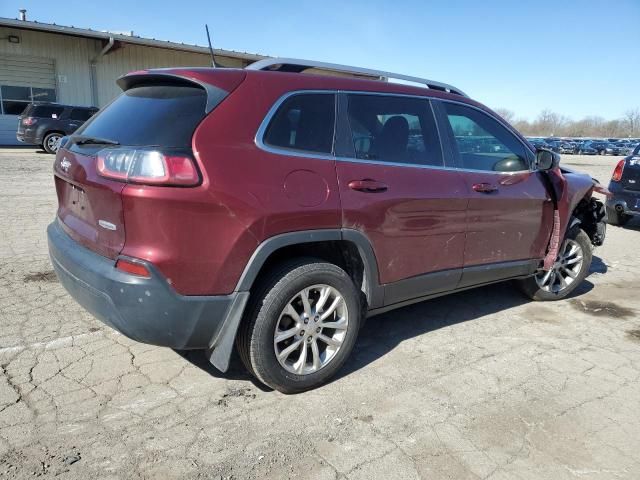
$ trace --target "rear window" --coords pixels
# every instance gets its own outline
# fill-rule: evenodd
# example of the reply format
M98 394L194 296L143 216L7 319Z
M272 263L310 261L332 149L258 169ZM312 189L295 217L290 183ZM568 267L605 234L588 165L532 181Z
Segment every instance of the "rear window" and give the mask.
M24 112L32 117L43 118L59 118L62 114L64 110L64 107L59 106L37 105L39 106L34 106Z
M72 120L87 121L96 111L97 110L82 109L73 109L68 117Z
M206 99L206 92L198 87L172 85L137 86L124 92L103 110L78 130L77 134L114 140L123 145L137 146L190 147L193 132L205 115Z
M264 143L271 146L295 150L330 154L332 152L335 117L335 95L331 93L315 93L311 94L297 94L287 99L280 107L269 124L263 139Z

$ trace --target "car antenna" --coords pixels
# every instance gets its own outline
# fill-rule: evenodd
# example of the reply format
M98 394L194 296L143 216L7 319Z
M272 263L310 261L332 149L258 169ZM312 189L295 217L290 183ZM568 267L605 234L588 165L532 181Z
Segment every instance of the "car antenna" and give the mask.
M214 53L213 49L209 32L208 26L206 23L205 26L208 42L211 58L211 60L213 68L217 68L216 61L215 63Z

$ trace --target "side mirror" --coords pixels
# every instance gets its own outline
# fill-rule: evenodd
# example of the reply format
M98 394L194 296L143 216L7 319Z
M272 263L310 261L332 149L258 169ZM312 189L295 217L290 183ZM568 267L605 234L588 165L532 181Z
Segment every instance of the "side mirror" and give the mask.
M536 167L538 170L545 171L550 170L558 166L560 162L560 155L552 151L543 149L539 149L536 153Z

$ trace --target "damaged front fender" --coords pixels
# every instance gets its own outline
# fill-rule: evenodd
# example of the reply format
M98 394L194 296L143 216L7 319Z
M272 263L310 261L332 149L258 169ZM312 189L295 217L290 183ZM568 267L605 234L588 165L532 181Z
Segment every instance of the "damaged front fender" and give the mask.
M581 227L589 236L594 245L603 245L606 229L604 221L604 204L591 197L595 188L599 186L598 182L586 174L557 167L544 172L547 182L547 188L554 204L553 224L548 247L543 266L544 270L550 270L557 257L561 242L570 228L579 223Z

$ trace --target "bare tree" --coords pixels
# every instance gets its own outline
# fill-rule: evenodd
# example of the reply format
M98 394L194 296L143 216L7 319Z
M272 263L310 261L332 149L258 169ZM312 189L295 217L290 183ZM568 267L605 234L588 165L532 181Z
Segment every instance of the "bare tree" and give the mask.
M636 108L634 109L630 109L625 112L621 122L623 128L626 132L627 136L631 137L640 136L640 108Z
M510 124L514 124L515 120L516 120L514 112L508 109L504 108L499 108L495 109L496 114L497 113L505 120Z
M544 135L549 135L549 136L562 134L560 131L566 122L566 118L550 110L543 110L539 115L533 125Z
M543 110L533 122L518 117L510 110L502 108L494 109L499 114L519 131L525 135L545 137L552 136L581 137L592 137L623 138L627 137L636 138L640 137L640 108L636 107L625 112L624 116L618 119L608 120L598 116L591 116L575 121L549 110Z

